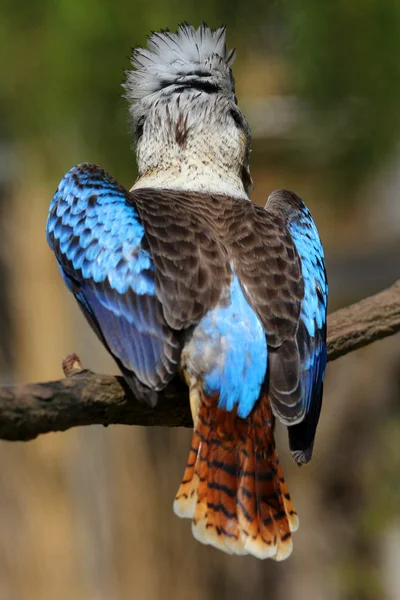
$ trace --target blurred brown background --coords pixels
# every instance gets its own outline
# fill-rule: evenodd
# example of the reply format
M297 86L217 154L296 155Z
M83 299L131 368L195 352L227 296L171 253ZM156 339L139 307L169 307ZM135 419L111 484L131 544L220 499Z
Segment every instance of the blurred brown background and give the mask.
M256 0L185 0L113 0L47 0L40 2L2 0L0 16L0 382L41 381L62 377L61 358L75 350L86 367L101 372L116 372L64 286L44 237L48 205L60 178L72 165L83 161L98 162L128 187L136 178L127 122L127 109L119 88L131 46L145 43L145 33L187 20L197 26L204 19L212 26L228 25L228 44L239 49L235 70L238 97L253 130L252 172L256 187L253 198L263 204L273 188L293 188L311 207L326 249L331 310L381 289L399 277L400 239L400 4L389 0L355 0L343 2ZM190 431L99 426L48 435L29 443L0 442L0 600L96 600L155 599L400 600L400 339L395 336L328 365L325 400L312 464L298 470L288 457L285 431L277 436L286 477L302 522L291 559L283 563L228 556L194 541L188 523L173 516L172 502L185 466L191 436Z

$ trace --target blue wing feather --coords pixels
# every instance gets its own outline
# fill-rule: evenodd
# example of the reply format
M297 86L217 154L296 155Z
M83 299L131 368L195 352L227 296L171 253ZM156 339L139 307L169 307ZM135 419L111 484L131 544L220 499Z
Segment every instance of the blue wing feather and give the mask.
M289 228L301 260L302 272L304 283L304 297L301 304L300 320L304 324L304 328L299 328L298 341L301 358L301 371L304 391L303 400L307 412L314 392L318 391L318 387L322 382L324 376L326 361L326 322L328 287L324 262L324 254L319 235L309 210L303 204L303 209L290 223Z
M294 457L298 463L308 462L311 457L315 432L318 421L322 403L323 383L327 359L326 334L326 329L328 286L324 261L324 253L317 229L310 213L303 203L302 208L290 222L289 228L301 260L302 272L304 283L304 297L301 304L300 320L297 335L297 340L300 356L300 374L304 415L302 422L289 428L289 442Z
M117 361L125 374L130 374L150 389L157 390L165 386L175 372L180 352L180 345L173 332L166 324L155 288L155 270L145 237L145 231L131 197L113 178L97 166L84 164L71 169L61 182L50 206L47 227L47 240L55 254L67 286L75 295L84 313L100 338Z

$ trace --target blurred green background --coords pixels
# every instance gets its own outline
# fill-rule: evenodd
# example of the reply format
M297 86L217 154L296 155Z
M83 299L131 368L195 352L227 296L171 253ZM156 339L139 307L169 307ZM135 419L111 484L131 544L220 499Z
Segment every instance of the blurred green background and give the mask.
M173 30L184 19L197 27L204 19L213 28L223 23L228 27L228 45L237 47L238 57L234 66L239 100L253 131L252 173L255 184L254 200L262 204L272 190L281 187L294 189L311 207L326 249L331 310L381 289L398 278L400 249L400 4L389 0L318 1L238 0L170 1L44 0L40 3L1 1L0 10L0 382L39 381L60 378L62 357L76 350L85 366L102 373L116 370L85 323L62 282L44 236L48 205L62 175L74 164L84 161L97 162L129 187L136 176L125 101L121 98L123 71L129 67L130 47L144 44L149 31L167 27ZM301 519L292 557L284 563L262 562L246 557L229 557L193 541L189 524L172 516L172 502L186 462L190 431L121 427L93 427L45 436L31 443L0 443L0 600L67 600L184 599L398 600L400 596L400 344L395 336L346 357L328 366L325 401L312 464L299 470L289 460L285 432L277 431L286 478Z

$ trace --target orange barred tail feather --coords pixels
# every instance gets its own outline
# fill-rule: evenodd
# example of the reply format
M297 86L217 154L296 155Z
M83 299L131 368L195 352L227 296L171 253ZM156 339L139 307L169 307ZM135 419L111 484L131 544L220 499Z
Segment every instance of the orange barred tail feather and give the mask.
M194 537L203 543L212 545L231 554L250 554L260 558L270 558L282 560L288 557L292 550L291 533L298 528L298 519L286 487L275 446L273 431L273 417L267 396L261 398L253 412L244 420L235 414L218 409L216 399L202 398L187 465L182 482L174 502L174 511L178 516L192 519L192 529Z

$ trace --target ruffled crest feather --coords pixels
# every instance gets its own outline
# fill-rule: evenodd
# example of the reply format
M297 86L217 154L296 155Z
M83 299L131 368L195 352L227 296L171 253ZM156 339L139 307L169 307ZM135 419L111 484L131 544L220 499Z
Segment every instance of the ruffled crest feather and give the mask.
M126 81L124 85L127 99L136 102L149 95L175 84L186 83L191 79L207 78L212 77L217 79L222 90L233 91L234 84L230 68L235 58L235 50L227 50L225 40L226 29L223 27L213 30L204 23L197 29L185 23L179 26L177 33L171 33L168 29L152 33L148 40L147 48L135 48L131 59L133 70L126 71Z

